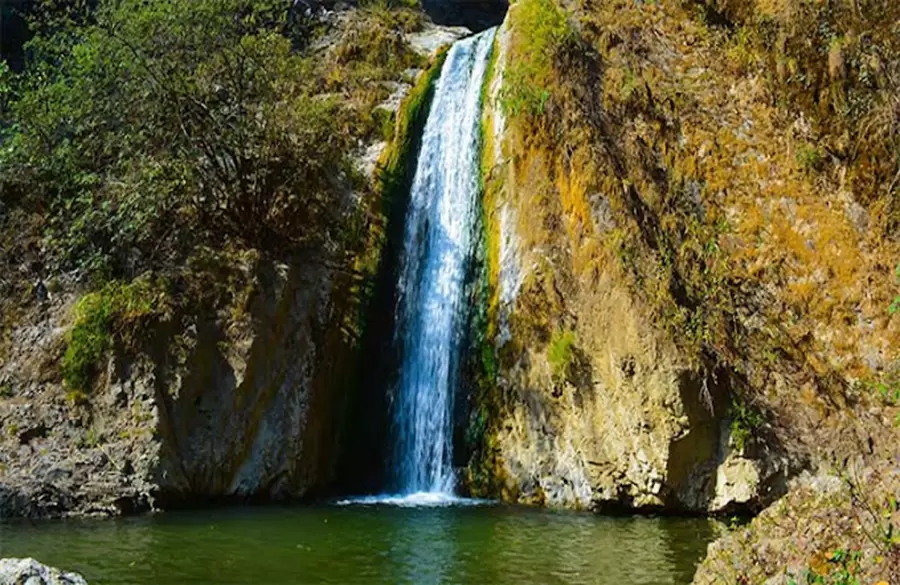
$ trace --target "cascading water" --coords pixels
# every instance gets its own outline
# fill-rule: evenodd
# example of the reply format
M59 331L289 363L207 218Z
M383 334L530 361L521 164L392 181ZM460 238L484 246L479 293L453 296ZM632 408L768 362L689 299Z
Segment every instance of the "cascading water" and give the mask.
M456 43L450 48L435 88L433 100L423 133L410 196L401 261L395 342L403 352L394 402L394 472L397 492L404 495L425 493L451 495L455 486L452 466L453 396L458 380L460 349L467 321L466 282L473 256L479 207L479 136L482 88L495 32L493 28Z

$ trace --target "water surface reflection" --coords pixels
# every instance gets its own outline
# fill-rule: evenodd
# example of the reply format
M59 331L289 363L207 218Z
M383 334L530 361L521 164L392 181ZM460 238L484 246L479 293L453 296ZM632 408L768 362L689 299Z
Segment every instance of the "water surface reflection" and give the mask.
M82 572L92 585L272 584L473 585L620 585L687 585L712 533L711 523L703 519L641 518L605 518L589 515L496 506L479 507L403 508L387 506L336 506L304 508L254 508L177 513L113 521L89 521L0 525L0 556L33 556L47 563Z

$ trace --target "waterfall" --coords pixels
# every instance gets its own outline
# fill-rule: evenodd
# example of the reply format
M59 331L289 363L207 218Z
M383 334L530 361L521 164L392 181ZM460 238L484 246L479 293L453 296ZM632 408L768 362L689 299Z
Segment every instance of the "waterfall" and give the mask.
M450 48L434 91L434 97L424 129L410 195L399 274L395 340L402 353L393 407L394 425L394 472L397 491L402 494L452 494L455 482L452 465L453 399L459 380L459 357L469 310L465 291L477 238L476 229L479 212L479 150L482 88L495 30L491 29L457 42Z

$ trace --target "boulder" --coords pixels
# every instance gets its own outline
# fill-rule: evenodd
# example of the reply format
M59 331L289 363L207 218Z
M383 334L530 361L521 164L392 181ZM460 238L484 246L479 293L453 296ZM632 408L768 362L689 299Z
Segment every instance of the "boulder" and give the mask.
M55 568L44 565L32 558L19 559L13 558L0 559L0 585L87 585L87 581L79 574L71 572L65 572Z

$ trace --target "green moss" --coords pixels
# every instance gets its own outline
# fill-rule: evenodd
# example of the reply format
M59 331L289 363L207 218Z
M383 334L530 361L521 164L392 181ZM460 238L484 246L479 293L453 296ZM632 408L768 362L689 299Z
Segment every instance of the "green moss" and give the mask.
M541 115L551 94L550 90L554 82L553 59L557 50L572 33L565 12L559 9L553 0L521 0L515 4L515 17L513 52L504 74L504 84L500 97L502 107L507 115L514 116L524 113L532 115Z
M63 360L62 371L65 385L73 391L84 391L90 387L95 376L100 359L111 345L111 332L112 310L109 297L100 292L88 294L80 300L76 308L76 321L69 335L67 347Z
M376 182L382 198L382 206L390 206L398 196L402 196L411 178L412 169L408 163L414 155L412 151L416 135L423 125L434 87L447 53L447 47L439 50L432 63L419 78L416 84L401 104L397 114L392 140L383 153L379 161Z
M372 115L378 134L383 140L388 142L392 140L394 135L395 123L394 113L391 111L384 108L376 108L372 111Z
M384 273L383 263L389 260L384 254L388 241L388 234L391 229L402 230L403 208L401 204L407 197L412 178L416 138L425 123L433 90L445 58L448 47L443 47L437 53L427 69L420 75L415 85L401 103L396 113L378 114L383 134L390 137L378 161L375 173L375 193L371 215L374 219L369 225L365 243L356 259L356 272L366 276L366 280L374 279L376 275ZM353 327L357 335L362 336L374 290L360 280L351 290L351 296L359 300L356 322Z
M495 340L497 336L499 297L497 280L499 264L499 252L498 223L494 215L497 197L502 185L494 173L495 148L492 125L493 106L490 102L490 87L496 73L497 45L496 39L487 62L484 83L481 90L482 113L479 130L479 153L481 161L479 183L481 214L477 272L476 276L479 288L479 301L472 319L470 345L472 349L470 369L474 391L465 439L470 456L468 466L468 487L473 496L496 497L501 492L496 472L497 448L493 426L500 418L500 412L503 407L497 384L500 369Z
M130 283L110 282L99 291L86 294L77 304L75 310L75 322L67 338L67 346L62 363L63 380L73 402L79 402L90 389L96 376L101 358L111 348L116 335L125 336L126 325L155 312L160 312L165 304L165 297L162 291L162 283L148 278L140 278Z
M576 343L576 336L574 332L569 330L557 330L552 335L548 350L548 359L554 378L559 379L564 378L574 359L574 351Z

